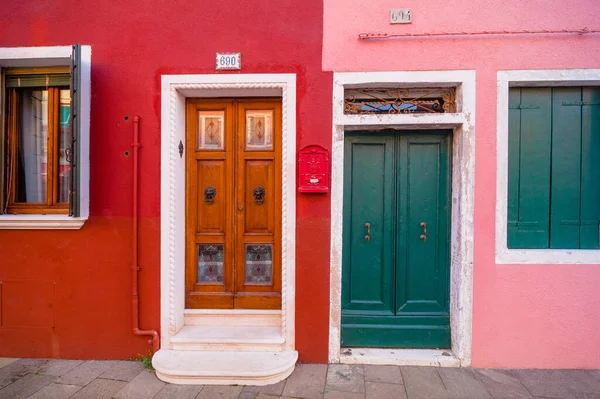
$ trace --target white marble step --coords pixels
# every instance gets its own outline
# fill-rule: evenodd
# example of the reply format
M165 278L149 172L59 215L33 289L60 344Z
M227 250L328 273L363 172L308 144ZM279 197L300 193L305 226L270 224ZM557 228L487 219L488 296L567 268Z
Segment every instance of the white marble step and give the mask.
M242 351L283 351L284 340L280 327L266 326L185 326L175 335L170 339L174 350Z
M297 351L275 352L231 352L209 351L182 351L161 349L154 355L152 363L158 377L162 380L170 383L181 384L266 385L275 383L284 379L292 373L298 356Z
M220 325L241 326L281 326L281 310L259 310L237 309L186 309L184 312L184 324L187 326L216 326Z

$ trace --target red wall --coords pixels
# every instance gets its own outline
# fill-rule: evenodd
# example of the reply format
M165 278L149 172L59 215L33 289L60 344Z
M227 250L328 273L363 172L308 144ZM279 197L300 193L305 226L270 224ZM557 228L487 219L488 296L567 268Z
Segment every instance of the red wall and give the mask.
M131 148L132 116L141 116L140 185L140 322L143 329L159 329L160 218L160 74L214 73L215 52L242 51L242 73L297 73L297 147L317 143L329 149L331 141L331 74L321 72L322 4L320 0L306 0L295 4L273 0L252 0L244 2L189 2L178 0L144 0L85 2L23 0L18 2L7 2L0 7L0 47L69 45L77 42L92 46L91 155L91 216L80 231L22 231L0 230L0 279L2 283L0 341L0 356L60 357L65 358L125 358L148 351L147 338L133 336L131 329L131 202L132 159L123 153ZM302 362L327 362L329 283L329 197L299 195L297 201L297 241L296 346Z

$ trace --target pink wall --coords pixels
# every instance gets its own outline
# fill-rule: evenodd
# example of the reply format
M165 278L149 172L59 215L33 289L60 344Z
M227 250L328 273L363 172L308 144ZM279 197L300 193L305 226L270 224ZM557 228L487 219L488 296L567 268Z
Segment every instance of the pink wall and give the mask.
M477 82L475 205L474 297L472 363L474 367L596 368L600 366L600 318L600 258L597 265L495 265L495 245L496 159L496 72L505 69L553 69L600 68L600 35L518 36L514 37L492 36L459 38L391 39L376 41L358 41L358 33L408 33L497 30L580 29L600 29L600 3L596 0L569 2L558 0L509 0L501 2L492 0L457 0L450 2L432 2L383 0L368 4L358 0L324 0L324 17L323 68L332 71L449 70L463 69L476 70ZM412 8L413 23L409 25L389 25L389 9Z

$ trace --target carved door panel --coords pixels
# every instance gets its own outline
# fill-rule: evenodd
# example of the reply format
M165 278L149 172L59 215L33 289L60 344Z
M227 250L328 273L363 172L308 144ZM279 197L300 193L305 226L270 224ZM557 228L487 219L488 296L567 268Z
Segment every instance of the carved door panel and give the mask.
M201 100L188 100L187 108L186 229L186 308L232 308L277 309L281 307L281 254L280 250L281 232L281 103L279 99L229 99Z

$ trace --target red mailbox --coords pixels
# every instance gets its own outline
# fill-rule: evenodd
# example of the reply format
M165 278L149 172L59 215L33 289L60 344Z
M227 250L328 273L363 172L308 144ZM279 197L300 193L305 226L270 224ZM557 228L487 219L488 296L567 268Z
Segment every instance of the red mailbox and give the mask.
M303 193L327 193L329 190L329 162L328 151L323 147L316 145L310 145L300 150L298 157L298 192Z

